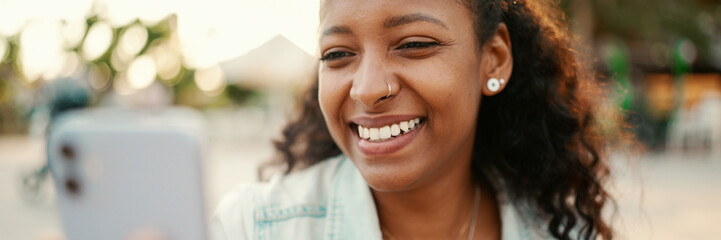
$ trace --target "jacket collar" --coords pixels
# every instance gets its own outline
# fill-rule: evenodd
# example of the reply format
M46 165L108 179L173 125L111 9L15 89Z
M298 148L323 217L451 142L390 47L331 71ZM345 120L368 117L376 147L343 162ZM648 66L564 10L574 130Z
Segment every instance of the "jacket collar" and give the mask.
M334 176L327 209L327 219L324 239L328 240L343 239L382 239L375 203L370 188L356 167L347 157L343 156L337 167L336 175ZM534 239L533 234L520 216L518 210L504 190L498 192L501 223L501 229L502 239Z

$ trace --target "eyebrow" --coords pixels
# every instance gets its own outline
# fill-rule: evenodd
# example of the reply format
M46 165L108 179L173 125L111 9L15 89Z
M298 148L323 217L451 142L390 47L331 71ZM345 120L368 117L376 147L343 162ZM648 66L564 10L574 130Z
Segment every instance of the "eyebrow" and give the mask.
M440 20L424 14L420 13L413 13L415 14L410 14L399 16L392 17L387 19L384 24L384 28L394 28L403 25L421 21L436 24L444 28L448 29L448 27Z
M323 31L322 35L320 36L324 37L328 35L337 34L352 34L350 27L346 26L332 26Z
M448 30L448 27L440 20L424 14L420 13L414 13L400 16L396 16L388 18L384 23L384 28L393 28L412 23L417 22L427 22L431 23L436 24ZM352 34L352 30L347 26L344 25L340 26L332 26L323 31L320 38L330 35L337 34Z

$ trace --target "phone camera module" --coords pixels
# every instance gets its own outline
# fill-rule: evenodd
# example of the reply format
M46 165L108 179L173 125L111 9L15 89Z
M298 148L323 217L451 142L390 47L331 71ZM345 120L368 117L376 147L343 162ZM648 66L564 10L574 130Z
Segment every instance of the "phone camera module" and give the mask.
M61 146L61 155L62 155L64 159L69 161L74 160L76 155L75 152L74 148L67 144L65 144Z
M65 180L65 188L70 195L77 196L80 194L80 189L81 191L80 183L74 178L70 177Z

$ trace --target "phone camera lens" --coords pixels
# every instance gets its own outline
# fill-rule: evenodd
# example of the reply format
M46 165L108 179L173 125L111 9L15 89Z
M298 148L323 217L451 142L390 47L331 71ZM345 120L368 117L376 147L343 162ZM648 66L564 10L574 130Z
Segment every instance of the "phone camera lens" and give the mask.
M72 178L67 178L65 181L65 189L72 195L79 195L80 191L80 185L78 181L76 179Z
M61 153L65 160L74 160L75 156L75 150L70 146L66 144L63 144L61 148Z

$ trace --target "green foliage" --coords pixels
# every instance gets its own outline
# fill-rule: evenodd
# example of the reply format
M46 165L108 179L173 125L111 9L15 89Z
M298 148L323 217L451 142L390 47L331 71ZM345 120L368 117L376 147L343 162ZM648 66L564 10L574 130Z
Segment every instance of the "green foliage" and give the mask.
M232 100L232 102L238 105L244 105L254 101L257 101L260 96L259 92L252 89L236 85L231 85L225 88L228 98Z
M623 39L629 42L637 42L644 46L656 43L662 43L672 49L680 41L687 39L691 40L698 49L700 61L714 61L710 49L715 45L719 44L718 37L713 34L721 34L717 29L721 29L721 6L717 1L711 0L566 0L559 3L572 20L578 1L588 1L593 15L593 26L584 26L593 28L593 37L611 36ZM707 16L705 21L701 16Z

